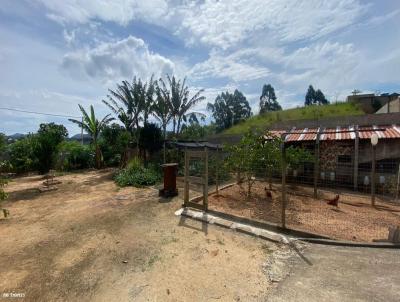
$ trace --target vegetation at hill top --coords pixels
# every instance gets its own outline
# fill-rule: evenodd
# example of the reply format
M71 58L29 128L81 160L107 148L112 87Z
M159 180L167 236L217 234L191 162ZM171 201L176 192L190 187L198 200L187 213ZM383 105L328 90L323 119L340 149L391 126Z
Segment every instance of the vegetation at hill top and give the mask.
M349 103L333 103L335 104L323 105L312 105L304 107L290 109L279 111L273 111L253 116L227 129L220 134L227 135L244 134L250 129L257 128L262 129L266 129L274 123L282 121L298 120L317 119L332 117L337 117L353 115L361 115L365 113L356 105Z

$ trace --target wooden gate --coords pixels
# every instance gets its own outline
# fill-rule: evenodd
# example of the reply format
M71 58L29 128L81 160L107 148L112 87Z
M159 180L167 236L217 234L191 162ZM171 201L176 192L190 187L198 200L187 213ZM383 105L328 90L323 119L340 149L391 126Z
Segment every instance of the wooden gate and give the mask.
M192 151L185 148L185 155L184 178L184 207L191 207L206 211L208 210L208 148L204 146L204 150L200 150ZM191 159L200 160L204 161L204 172L201 177L189 175L189 164ZM197 198L189 200L189 184L191 183L203 186L203 195ZM194 201L204 200L202 204Z

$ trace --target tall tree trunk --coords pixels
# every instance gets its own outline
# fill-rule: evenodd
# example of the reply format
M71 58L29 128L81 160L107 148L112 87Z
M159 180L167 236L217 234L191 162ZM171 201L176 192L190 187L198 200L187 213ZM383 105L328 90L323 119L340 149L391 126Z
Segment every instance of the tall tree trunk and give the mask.
M163 146L163 161L165 165L166 162L166 123L163 123L163 135L164 139Z

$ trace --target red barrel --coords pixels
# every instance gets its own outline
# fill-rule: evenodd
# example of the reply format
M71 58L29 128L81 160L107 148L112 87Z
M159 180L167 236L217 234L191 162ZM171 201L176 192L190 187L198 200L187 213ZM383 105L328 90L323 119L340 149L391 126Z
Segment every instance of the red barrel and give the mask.
M168 163L162 165L163 169L163 176L164 188L159 191L159 195L161 196L168 197L176 196L178 193L176 186L176 180L178 163Z

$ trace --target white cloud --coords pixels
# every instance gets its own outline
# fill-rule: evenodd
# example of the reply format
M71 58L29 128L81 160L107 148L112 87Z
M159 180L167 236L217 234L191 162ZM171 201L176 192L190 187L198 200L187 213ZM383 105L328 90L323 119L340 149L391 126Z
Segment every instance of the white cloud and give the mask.
M356 0L326 1L296 0L273 0L269 1L261 0L239 0L235 1L225 0L206 0L202 5L179 9L183 16L183 21L179 32L184 34L186 30L192 35L188 42L195 45L198 41L208 44L218 46L225 49L242 41L252 34L257 33L259 38L269 40L273 39L279 43L284 43L307 39L315 39L351 25L366 9Z
M269 73L269 69L256 63L251 59L251 55L256 53L255 51L249 50L245 50L234 53L228 55L222 52L216 51L211 52L208 60L194 65L190 72L191 77L195 79L203 79L208 77L221 78L228 78L233 80L236 82L248 81L266 77Z
M103 43L93 48L88 48L66 54L63 59L62 67L74 76L83 76L87 78L99 79L107 85L110 81L114 84L121 79L131 79L134 75L143 78L148 78L153 74L157 77L163 76L168 73L172 74L175 68L174 62L160 55L150 51L147 44L141 39L130 36L128 38L113 42Z
M51 19L61 23L87 23L92 20L99 19L103 21L111 21L123 25L127 25L130 21L135 19L150 20L157 20L167 12L167 2L163 0L142 1L138 0L115 0L111 1L107 0L64 0L60 1L54 0L36 0L43 4L50 12L46 15Z
M312 84L323 89L330 90L339 89L346 86L355 81L358 75L357 70L362 59L361 53L351 44L347 44L333 43L328 41L324 43L318 43L298 49L292 53L282 58L285 62L286 70L279 75L279 78L283 84L291 86L293 90L299 89L298 91L304 90L307 85Z

